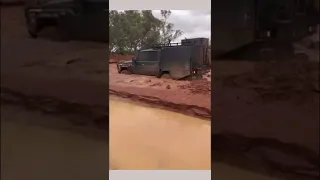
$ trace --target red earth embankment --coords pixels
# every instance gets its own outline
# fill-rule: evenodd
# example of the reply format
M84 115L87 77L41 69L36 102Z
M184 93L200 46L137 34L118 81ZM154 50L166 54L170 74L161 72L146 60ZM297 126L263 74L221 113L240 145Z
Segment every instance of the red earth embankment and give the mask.
M109 59L109 63L118 63L116 62L131 60L134 56L133 54L123 55L114 53L110 53Z

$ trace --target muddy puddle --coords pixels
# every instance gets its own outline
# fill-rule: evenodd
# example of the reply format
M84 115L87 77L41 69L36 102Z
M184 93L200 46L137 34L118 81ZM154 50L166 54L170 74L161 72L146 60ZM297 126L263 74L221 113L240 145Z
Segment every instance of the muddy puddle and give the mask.
M42 125L36 125L35 121L50 122L56 122L60 121L61 117L52 116L38 112L28 111L21 108L3 106L1 109L1 179L12 180L24 179L37 180L55 180L59 179L64 180L69 180L73 179L82 180L94 179L101 180L108 178L107 169L108 171L108 141L104 140L88 137L81 134L72 132L67 130L61 130L45 127Z
M109 128L110 156L110 169L136 170L149 169L157 170L166 169L196 169L207 170L211 169L210 132L210 122L173 112L139 105L117 100L110 100L109 104L110 110Z

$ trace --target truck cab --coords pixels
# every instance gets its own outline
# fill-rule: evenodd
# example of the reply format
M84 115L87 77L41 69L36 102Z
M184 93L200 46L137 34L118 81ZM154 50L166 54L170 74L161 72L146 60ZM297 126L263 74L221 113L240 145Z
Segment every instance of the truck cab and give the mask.
M137 53L136 57L133 58L132 63L132 73L137 74L145 75L156 76L159 74L159 69L161 49L146 49L146 50L142 50Z

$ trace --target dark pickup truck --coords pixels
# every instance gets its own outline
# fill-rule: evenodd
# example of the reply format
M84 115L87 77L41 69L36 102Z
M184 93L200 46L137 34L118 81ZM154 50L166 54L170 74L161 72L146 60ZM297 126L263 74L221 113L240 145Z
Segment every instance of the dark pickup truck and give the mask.
M128 73L155 76L159 78L163 76L169 76L173 79L180 79L192 76L198 76L204 74L210 70L210 50L208 46L209 39L205 38L195 38L193 39L188 39L182 40L181 44L175 43L156 45L149 49L140 50L134 58L130 61L121 62L117 64L118 72L121 73Z
M57 27L61 40L67 40L73 38L106 42L108 41L108 24L106 20L108 19L108 12L109 0L27 0L25 7L25 15L27 28L29 33L32 38L36 38L43 28L50 26Z

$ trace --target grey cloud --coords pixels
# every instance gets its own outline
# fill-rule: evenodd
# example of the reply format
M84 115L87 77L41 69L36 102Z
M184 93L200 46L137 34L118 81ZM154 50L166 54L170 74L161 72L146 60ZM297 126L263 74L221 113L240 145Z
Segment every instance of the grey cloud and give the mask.
M198 16L210 16L211 15L211 11L191 11L191 14Z
M180 39L198 37L205 37L210 38L211 30L211 18L210 11L201 11L181 10L172 10L172 13L168 20L170 22L174 24L175 25L175 29L179 29L183 31L185 33L176 41L180 41ZM157 11L153 11L153 14L157 17L161 17L160 12L160 11L155 10Z

